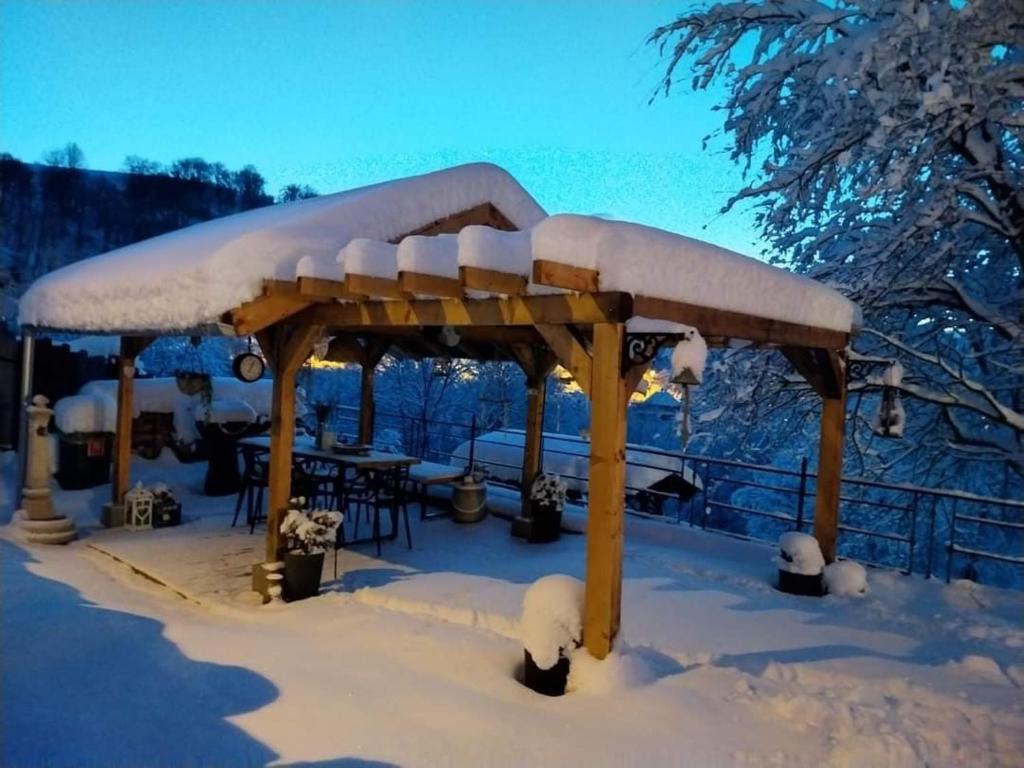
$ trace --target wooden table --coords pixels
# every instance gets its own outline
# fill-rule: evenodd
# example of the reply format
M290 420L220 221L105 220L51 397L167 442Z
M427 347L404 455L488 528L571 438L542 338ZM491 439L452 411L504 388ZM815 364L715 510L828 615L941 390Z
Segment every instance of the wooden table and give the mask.
M419 464L421 460L415 457L372 450L366 454L339 452L321 449L311 442L297 437L292 451L293 459L297 458L338 465L343 476L345 469L351 468L358 472L366 472ZM239 440L237 446L239 451L270 451L270 437L260 436ZM397 510L391 510L391 533L381 538L394 539L398 537ZM346 540L346 546L375 542L373 537Z
M292 455L304 458L333 463L359 470L375 470L419 464L421 460L415 457L384 452L371 449L367 454L340 452L321 449L313 444L297 440L293 447ZM239 448L269 450L270 446L270 437L252 437L237 441Z

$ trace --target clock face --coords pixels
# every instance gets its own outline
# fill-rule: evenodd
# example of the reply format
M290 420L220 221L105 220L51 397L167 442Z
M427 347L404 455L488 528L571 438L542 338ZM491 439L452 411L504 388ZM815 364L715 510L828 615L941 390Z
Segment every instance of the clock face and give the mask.
M252 353L243 353L236 358L234 367L237 378L246 382L253 382L259 380L262 376L264 372L264 362L260 357Z

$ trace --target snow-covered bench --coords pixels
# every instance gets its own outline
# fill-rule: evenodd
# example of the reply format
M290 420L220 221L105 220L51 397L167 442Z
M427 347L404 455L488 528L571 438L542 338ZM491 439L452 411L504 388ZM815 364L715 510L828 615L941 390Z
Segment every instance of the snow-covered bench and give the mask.
M440 512L429 516L426 509L428 495L427 491L429 486L453 484L466 475L465 470L454 466L429 462L423 462L410 466L409 479L414 491L420 497L420 519L424 520L444 515Z

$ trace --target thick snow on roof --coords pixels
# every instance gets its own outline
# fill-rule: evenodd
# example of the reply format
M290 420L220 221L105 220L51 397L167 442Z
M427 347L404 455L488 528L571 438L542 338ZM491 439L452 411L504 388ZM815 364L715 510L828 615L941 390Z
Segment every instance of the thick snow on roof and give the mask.
M576 215L557 215L546 218L532 229L532 251L534 259L548 260L599 271L601 288L736 312L776 320L847 332L860 323L859 307L839 293L821 283L711 244L647 226Z
M36 281L21 299L19 319L22 324L61 329L112 331L187 329L217 321L221 314L259 295L265 278L294 279L298 260L308 256L323 265L354 237L387 241L453 214L490 202L517 226L527 230L543 218L546 213L507 172L491 164L472 164L329 195L245 212L169 233L64 267Z

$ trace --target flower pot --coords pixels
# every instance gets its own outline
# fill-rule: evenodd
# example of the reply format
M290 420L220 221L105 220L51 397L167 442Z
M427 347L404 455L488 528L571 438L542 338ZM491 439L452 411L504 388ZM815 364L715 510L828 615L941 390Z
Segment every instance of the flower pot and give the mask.
M809 575L792 573L779 568L779 576L778 589L783 592L794 595L822 597L824 593L824 587L822 574Z
M532 523L527 540L531 543L544 543L558 540L560 536L562 510L554 505L531 503L531 510Z
M486 485L482 483L463 482L453 486L452 499L452 519L458 523L476 523L486 518Z
M525 685L536 692L549 696L559 696L564 695L569 672L569 659L560 653L558 662L549 669L542 669L538 667L529 651L524 649L525 660L523 681Z
M315 596L319 593L324 559L324 553L307 554L299 552L286 552L284 561L283 595L286 601L293 601Z

